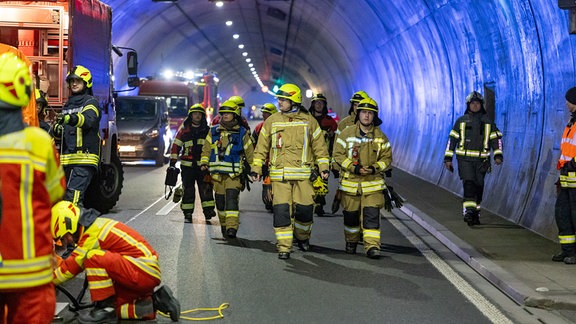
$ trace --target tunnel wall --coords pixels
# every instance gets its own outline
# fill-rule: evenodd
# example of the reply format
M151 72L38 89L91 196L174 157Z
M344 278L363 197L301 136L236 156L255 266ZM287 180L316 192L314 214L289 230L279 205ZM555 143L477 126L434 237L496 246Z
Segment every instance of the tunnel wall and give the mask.
M554 220L555 182L558 176L555 166L559 155L559 141L568 117L564 102L564 92L574 84L572 42L567 30L568 20L567 13L559 9L555 0L537 1L514 0L502 1L437 1L403 2L403 16L396 18L397 33L367 53L356 62L361 75L376 75L372 78L357 79L359 88L365 89L380 104L380 116L384 122L381 126L393 145L394 166L461 196L462 186L456 172L452 174L443 169L443 158L449 132L457 118L465 112L465 95L474 90L484 93L486 86L495 92L495 122L504 135L504 165L493 166L493 170L487 177L482 207L554 240L557 233ZM373 6L374 19L391 19ZM462 214L460 210L454 210L455 218Z

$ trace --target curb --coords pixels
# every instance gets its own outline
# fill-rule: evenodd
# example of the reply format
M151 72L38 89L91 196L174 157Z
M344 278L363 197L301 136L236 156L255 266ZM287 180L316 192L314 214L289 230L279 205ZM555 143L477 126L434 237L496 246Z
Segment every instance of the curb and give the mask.
M406 203L400 209L400 211L421 226L460 258L482 276L520 305L544 309L551 309L576 310L576 301L548 297L535 291L517 278L493 262L482 255L473 247L455 235L435 220L411 204ZM392 213L398 213L398 211L393 210Z

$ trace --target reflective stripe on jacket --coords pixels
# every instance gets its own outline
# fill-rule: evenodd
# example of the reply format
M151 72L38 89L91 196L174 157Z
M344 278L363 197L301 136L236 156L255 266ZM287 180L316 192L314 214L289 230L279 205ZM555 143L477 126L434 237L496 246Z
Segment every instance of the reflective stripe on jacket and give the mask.
M27 127L21 131L10 133L0 137L0 175L2 191L0 238L0 290L5 289L27 288L39 286L49 283L52 279L53 242L50 228L51 216L51 208L54 203L60 200L65 190L65 178L56 156L54 146L50 137L44 130L36 127Z
M382 172L390 167L392 162L392 153L391 146L386 136L379 127L373 126L371 130L362 136L359 124L345 128L339 135L335 144L333 156L335 162L339 164L343 172L341 175L339 189L347 193L355 195L381 191L386 188ZM358 175L353 173L357 165L364 167L374 167L375 173L370 175Z
M485 159L490 157L490 151L492 148L494 156L498 156L502 159L502 134L494 124L488 118L485 114L477 113L466 113L457 120L450 132L449 139L445 153L444 161L451 161L455 151L458 158L473 159Z
M234 177L241 174L244 169L243 160L245 156L247 163L252 162L254 148L250 136L245 127L237 125L230 129L225 128L221 123L220 125L213 126L208 134L202 151L201 164L208 164L211 174L226 174Z
M89 165L99 167L101 140L99 131L101 115L99 106L97 101L93 96L87 95L70 96L69 100L62 109L62 114L75 114L77 121L76 125L65 124L63 130L60 160L63 166L72 165Z
M300 111L285 113L281 112L272 115L265 121L261 131L254 155L253 171L262 175L262 167L269 155L270 161L270 181L297 180L308 180L315 163L319 168L320 172L328 170L329 164L328 150L324 139L322 130L314 117L304 111Z

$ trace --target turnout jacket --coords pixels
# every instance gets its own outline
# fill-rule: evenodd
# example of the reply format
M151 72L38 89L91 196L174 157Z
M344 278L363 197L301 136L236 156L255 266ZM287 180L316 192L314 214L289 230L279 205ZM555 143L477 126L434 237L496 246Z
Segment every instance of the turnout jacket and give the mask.
M99 163L101 142L99 131L101 113L98 102L93 96L86 94L72 95L62 109L62 113L71 115L70 121L64 125L62 137L60 158L63 166L71 166L78 165L98 167Z
M133 229L122 223L108 218L98 217L99 214L93 210L89 210L81 215L79 224L89 224L83 228L77 245L69 257L65 259L54 272L53 282L58 285L76 276L84 270L84 260L94 254L102 254L106 252L115 253L119 254L144 272L153 277L161 279L161 274L158 261L158 254L142 236ZM106 269L91 269L95 271L102 271ZM106 284L112 285L112 281Z
M246 161L248 166L253 162L254 147L251 140L250 133L245 127L238 125L233 126L229 129L220 124L215 126L212 126L206 137L202 150L201 165L208 165L210 172L215 180L219 180L218 174L226 174L234 178L245 172L249 172L249 170L245 170L245 165L244 161Z
M445 153L444 162L451 162L454 152L458 159L470 161L490 159L490 150L492 149L495 157L503 158L502 147L502 134L493 122L484 114L480 112L476 113L469 112L458 118L450 132L449 139Z
M191 167L199 167L203 146L210 128L208 125L202 125L195 127L189 124L179 130L172 145L171 150L170 158L174 163L178 158L178 154L180 154L181 165Z
M340 134L343 130L350 126L355 124L355 121L357 113L353 112L348 116L344 117L338 124L337 130L336 131L336 135Z
M338 136L334 147L333 158L336 163L341 167L341 176L339 189L346 193L354 195L375 192L380 192L386 188L385 182L382 173L392 165L392 153L391 146L386 136L379 127L372 125L371 129L363 135L361 133L360 124L355 124L354 126L348 127L341 132ZM360 175L354 173L357 166L370 167L374 167L374 174Z
M52 205L60 200L65 190L65 175L59 164L51 137L43 130L36 127L27 127L22 130L0 136L0 238L0 290L36 287L50 283L52 279L53 242L50 227ZM19 113L18 120L22 118Z
M328 171L329 165L329 156L322 130L313 116L301 110L289 113L279 112L268 117L262 127L254 155L253 172L262 175L262 167L269 156L270 160L269 167L271 181L295 180L308 180L315 165L319 167L319 172Z

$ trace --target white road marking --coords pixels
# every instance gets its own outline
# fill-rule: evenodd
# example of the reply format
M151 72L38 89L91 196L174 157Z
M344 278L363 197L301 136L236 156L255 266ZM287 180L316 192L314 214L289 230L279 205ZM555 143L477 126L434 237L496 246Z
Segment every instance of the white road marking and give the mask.
M417 236L414 233L398 220L392 217L386 217L388 221L408 239L437 270L461 293L481 312L493 323L513 323L510 319L505 316L499 309L482 295L455 271L437 254L432 250Z

